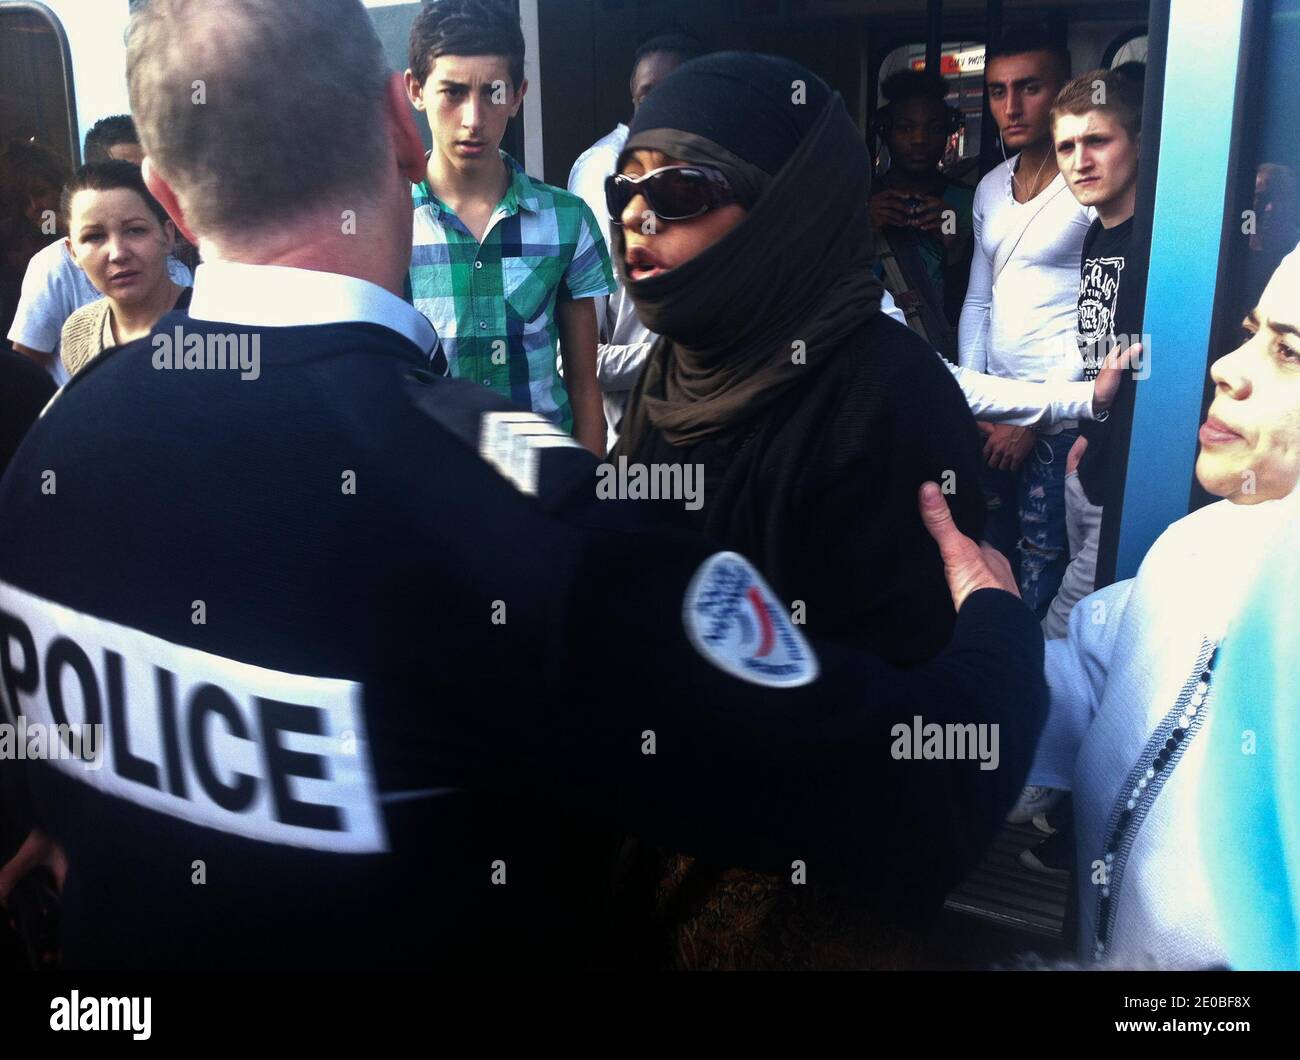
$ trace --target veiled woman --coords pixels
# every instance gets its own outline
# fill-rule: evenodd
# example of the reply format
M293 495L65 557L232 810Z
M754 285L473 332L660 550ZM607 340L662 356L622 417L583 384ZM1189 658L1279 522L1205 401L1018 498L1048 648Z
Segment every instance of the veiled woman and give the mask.
M949 637L953 615L938 558L916 512L916 488L927 478L943 484L959 527L978 540L982 525L978 440L965 400L941 361L923 341L881 312L868 213L870 158L840 96L810 71L786 59L747 53L717 53L683 64L640 105L616 174L606 183L614 257L643 323L659 337L629 403L613 458L648 465L698 465L703 469L704 505L690 516L722 545L749 556L813 633L868 647L896 665L914 664L934 654ZM971 856L974 839L957 826L935 835L913 827L915 806L880 805L881 816L897 822L896 855L853 901L786 880L671 859L660 903L681 964L710 967L804 967L870 963L882 929L867 905L913 923L927 923ZM936 783L932 799L951 806L963 796Z

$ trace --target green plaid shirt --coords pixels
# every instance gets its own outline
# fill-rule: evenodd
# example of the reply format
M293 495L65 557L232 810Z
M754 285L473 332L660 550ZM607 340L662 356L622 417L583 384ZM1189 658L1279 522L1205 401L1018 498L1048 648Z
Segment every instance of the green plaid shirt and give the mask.
M554 309L562 286L573 299L611 294L616 289L609 256L599 227L588 206L576 195L530 178L512 157L501 151L512 180L491 219L481 245L454 212L433 194L427 180L414 187L414 244L409 277L411 301L436 327L452 377L474 379L519 405L545 417L572 433L572 415L567 391L557 369L558 333Z

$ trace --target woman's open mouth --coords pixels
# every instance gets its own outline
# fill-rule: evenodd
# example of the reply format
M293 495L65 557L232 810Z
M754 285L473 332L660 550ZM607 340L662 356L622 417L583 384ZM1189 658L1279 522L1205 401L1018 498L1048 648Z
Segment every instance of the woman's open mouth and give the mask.
M629 278L633 281L641 281L668 271L667 266L654 254L642 245L637 245L628 248L625 258L625 265Z

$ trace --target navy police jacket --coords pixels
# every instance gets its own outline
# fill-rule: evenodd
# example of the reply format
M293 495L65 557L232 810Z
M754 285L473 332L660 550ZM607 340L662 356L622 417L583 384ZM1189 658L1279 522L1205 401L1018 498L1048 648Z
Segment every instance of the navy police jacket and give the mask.
M599 922L605 836L617 827L719 861L788 872L799 861L808 878L878 879L904 890L915 867L895 841L922 834L956 877L990 838L1021 784L1045 710L1039 633L1030 613L1008 593L985 589L965 603L947 651L905 672L842 646L810 643L746 561L650 517L651 504L599 498L597 462L535 417L512 410L479 386L431 376L415 346L383 326L360 323L260 329L261 373L155 366L149 339L111 351L77 376L32 429L0 484L0 688L12 737L24 737L22 762L37 820L68 852L62 959L70 967L560 965L586 952L578 940ZM997 768L922 736L924 726L997 726ZM238 328L168 315L157 326L212 337Z

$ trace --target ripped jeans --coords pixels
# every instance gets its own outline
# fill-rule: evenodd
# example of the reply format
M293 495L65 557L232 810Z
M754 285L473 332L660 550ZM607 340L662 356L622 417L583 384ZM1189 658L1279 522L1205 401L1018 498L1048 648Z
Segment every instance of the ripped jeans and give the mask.
M1004 554L1012 565L1024 601L1041 621L1046 615L1063 579L1069 561L1065 493L1066 460L1069 450L1078 436L1077 431L1067 430L1055 435L1039 435L1033 449L1014 473L983 467L983 484L988 510L984 539Z

